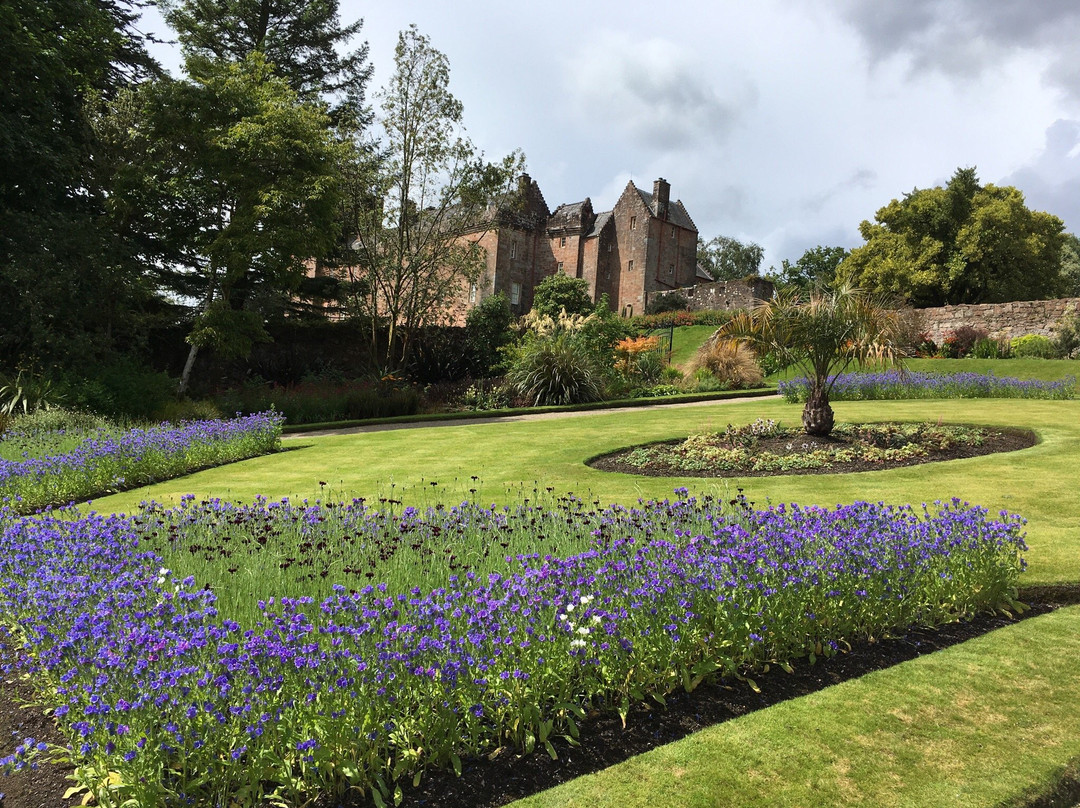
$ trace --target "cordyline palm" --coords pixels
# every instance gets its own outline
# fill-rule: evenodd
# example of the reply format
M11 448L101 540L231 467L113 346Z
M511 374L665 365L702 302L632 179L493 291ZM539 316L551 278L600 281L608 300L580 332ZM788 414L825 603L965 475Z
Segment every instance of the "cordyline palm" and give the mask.
M899 314L883 300L851 286L842 285L832 290L812 292L808 300L802 300L796 291L782 293L752 310L738 315L717 331L714 338L748 343L761 353L771 352L783 361L784 366L794 365L804 370L810 385L809 395L802 417L805 433L817 436L827 436L833 428L834 416L828 399L836 377L853 364L900 362L901 356L897 343Z

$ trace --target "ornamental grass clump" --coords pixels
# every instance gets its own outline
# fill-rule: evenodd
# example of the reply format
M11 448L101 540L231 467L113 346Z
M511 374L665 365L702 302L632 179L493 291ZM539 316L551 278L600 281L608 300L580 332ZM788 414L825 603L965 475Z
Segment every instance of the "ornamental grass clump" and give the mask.
M718 677L749 674L768 662L786 667L836 653L855 638L959 619L985 609L1012 608L1023 561L1023 519L952 501L921 509L862 502L830 509L789 505L754 511L739 497L730 505L679 490L677 500L601 509L570 498L499 509L470 504L390 516L362 511L376 533L357 531L358 505L304 506L314 544L327 523L339 523L340 542L397 541L398 562L385 564L379 551L370 553L371 583L354 588L318 575L309 595L266 596L264 580L236 576L233 583L253 602L249 619L219 611L218 586L207 588L210 568L233 563L229 558L207 561L202 573L180 577L170 559L188 554L183 529L163 537L162 524L186 524L186 514L151 508L146 518L65 512L22 518L0 510L0 639L69 738L76 776L102 805L151 806L181 804L249 806L339 797L352 788L383 804L400 792L396 784L434 766L461 770L463 759L506 747L555 753L554 737L576 738L580 722L592 710L618 712L626 722L631 705ZM272 558L279 552L278 532L303 531L290 503L282 502L222 513L217 538L223 546L247 530ZM534 548L452 573L448 560L424 555L444 537L459 555L469 535L518 548L533 529ZM0 765L23 766L34 751L25 743ZM549 543L576 548L566 555L544 552ZM422 585L409 575L417 566L427 571Z
M845 373L829 378L832 386L831 399L838 400L937 399L942 398L1020 398L1062 400L1074 398L1076 394L1076 378L1071 376L1057 381L1022 379L970 372L946 374L892 371ZM813 386L806 376L779 383L778 390L790 403L801 403L807 401Z
M60 505L176 477L197 470L261 455L279 449L283 417L275 411L228 420L193 421L124 430L106 427L80 434L46 435L32 433L11 435L1 444L4 457L24 446L21 460L0 459L0 503L6 502L15 511L26 513L52 505ZM41 453L40 446L49 444L71 446L55 454Z

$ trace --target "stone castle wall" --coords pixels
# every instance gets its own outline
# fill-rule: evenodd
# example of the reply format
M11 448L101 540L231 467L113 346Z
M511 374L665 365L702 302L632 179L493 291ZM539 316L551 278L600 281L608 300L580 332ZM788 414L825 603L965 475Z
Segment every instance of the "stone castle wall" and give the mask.
M927 332L932 340L940 345L947 333L965 325L983 329L992 337L1009 339L1027 334L1037 334L1049 337L1055 336L1057 322L1068 311L1080 311L1080 298L1066 298L1051 300L1024 301L988 304L966 304L916 310L920 329Z
M687 301L687 309L693 311L749 309L761 302L772 298L774 290L772 282L762 278L751 278L744 280L701 283L696 285L678 289L655 292L649 295L649 301L671 295L682 295Z

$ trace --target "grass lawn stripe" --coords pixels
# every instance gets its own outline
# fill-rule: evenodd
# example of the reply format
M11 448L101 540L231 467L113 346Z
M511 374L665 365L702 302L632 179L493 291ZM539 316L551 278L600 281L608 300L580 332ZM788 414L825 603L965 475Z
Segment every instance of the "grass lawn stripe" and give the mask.
M685 477L652 478L603 472L584 466L587 457L632 444L684 435L766 416L797 424L801 408L778 400L710 404L679 409L589 414L565 419L428 428L322 437L297 436L283 441L289 450L94 501L94 508L104 512L132 510L143 498L175 503L184 493L250 501L256 496L304 498L326 497L325 481L334 497L392 495L411 504L465 499L474 486L481 502L507 502L536 485L599 499L603 504L669 497L675 487L728 496L741 486L757 505L784 502L831 505L862 500L917 504L955 496L997 512L1005 508L1028 518L1029 567L1025 585L1080 581L1080 499L1075 496L1076 467L1080 452L1080 401L977 400L842 402L835 406L838 420L921 420L1033 427L1040 435L1041 444L1023 451L884 471L839 475L808 475L720 480Z
M1080 608L1073 607L992 632L984 637L718 725L610 768L512 804L517 808L564 806L630 808L662 805L715 806L967 806L985 808L1022 804L1024 795L1048 789L1068 762L1080 755Z

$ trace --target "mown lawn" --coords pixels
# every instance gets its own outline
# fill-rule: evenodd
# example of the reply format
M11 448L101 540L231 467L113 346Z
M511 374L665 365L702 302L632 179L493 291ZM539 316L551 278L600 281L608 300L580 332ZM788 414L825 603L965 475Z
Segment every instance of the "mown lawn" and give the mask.
M523 805L853 806L1017 805L1025 795L1048 787L1065 767L1080 759L1080 608L1070 608L994 632L975 641L731 721L519 803ZM392 495L407 502L464 499L474 487L481 501L508 501L538 486L610 502L667 497L675 487L732 496L740 486L757 505L789 501L830 505L862 499L916 504L954 496L995 510L1008 509L1028 518L1028 585L1080 581L1080 501L1075 492L1080 430L1080 401L987 400L837 403L838 420L924 420L1032 427L1040 435L1039 445L1021 452L886 471L844 475L815 475L723 481L688 478L645 478L599 472L583 465L589 456L639 442L674 437L762 417L797 423L800 406L769 399L665 409L586 414L550 420L437 427L315 437L296 435L285 440L287 451L100 500L93 507L106 512L131 508L144 498L175 502L183 493L249 500L258 494L301 498Z
M1009 509L1029 519L1029 584L1080 580L1080 498L1075 497L1075 467L1080 438L1080 401L962 400L895 402L840 402L835 405L838 420L921 420L1033 427L1040 435L1039 445L1021 452L878 472L721 480L686 477L654 478L600 472L583 464L588 457L640 442L672 438L764 417L797 424L801 407L774 398L747 402L586 414L549 420L408 429L317 437L294 435L283 440L286 451L97 500L93 508L106 512L131 510L144 498L176 503L184 493L249 501L256 496L305 498L391 495L420 501L465 499L474 487L480 500L502 502L516 498L516 490L550 486L608 503L668 497L676 486L725 496L741 487L757 505L781 502L831 505L859 500L919 503L955 497L996 510Z

